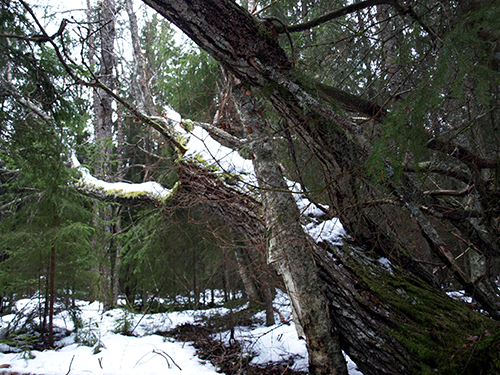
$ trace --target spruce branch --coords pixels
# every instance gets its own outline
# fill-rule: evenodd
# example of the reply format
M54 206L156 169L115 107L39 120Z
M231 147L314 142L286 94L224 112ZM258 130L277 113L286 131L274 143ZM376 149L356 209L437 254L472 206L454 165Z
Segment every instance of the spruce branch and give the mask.
M36 114L36 115L54 129L57 128L54 122L50 116L46 113L38 103L36 103L29 99L25 98L25 96L19 92L17 88L9 81L7 81L4 77L0 77L0 87L2 90L4 92L15 98L16 101L24 107Z

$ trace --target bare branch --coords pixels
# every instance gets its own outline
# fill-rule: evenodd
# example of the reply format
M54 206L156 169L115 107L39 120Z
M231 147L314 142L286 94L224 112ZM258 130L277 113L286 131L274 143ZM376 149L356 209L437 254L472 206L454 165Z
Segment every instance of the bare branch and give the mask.
M362 113L376 119L380 119L384 117L386 112L383 108L374 102L352 94L342 90L322 83L318 81L313 81L312 87L322 99L326 100L333 99L339 102L341 107L346 110L349 111ZM300 82L301 85L306 85L308 82Z
M44 43L55 39L56 37L61 36L68 22L68 20L67 19L63 19L60 26L58 31L54 34L51 36L49 36L45 33L41 35L28 36L16 35L14 34L0 33L0 37L19 39L21 40L40 43Z
M430 140L427 144L427 148L443 152L461 161L468 166L477 169L491 169L496 168L498 164L496 160L484 159L477 156L463 147L450 141L435 138Z
M481 217L481 213L478 211L470 211L458 210L451 207L433 204L428 206L418 206L422 211L430 215L444 219L448 220L457 221L462 221L477 217Z
M396 10L403 15L408 15L420 25L434 41L436 39L442 40L441 39L433 29L429 26L425 24L420 16L415 12L411 6L405 6L407 7L400 5L396 0L393 4L393 5Z
M193 124L201 127L207 131L214 139L222 145L231 149L236 150L242 147L243 143L239 138L232 135L225 131L210 124L201 122L194 122Z
M434 190L422 192L424 196L451 196L460 197L464 196L468 194L472 191L474 186L472 185L473 186L469 186L465 189L460 191L456 190Z
M1 206L0 207L0 212L1 212L13 205L24 201L31 197L33 195L26 195L23 197L17 198ZM37 192L36 196L40 196L42 194L38 193Z
M391 5L402 15L408 15L420 25L428 34L433 39L440 39L434 30L424 23L421 17L409 6L405 7L400 4L395 0L367 0L362 2L354 4L332 11L307 22L295 25L286 26L281 23L281 21L272 17L266 18L271 21L278 20L279 24L278 25L274 24L274 29L278 34L304 31L332 20L357 11L377 5Z
M171 356L162 350L153 349L153 353L158 354L165 358L167 361L169 369L171 367L169 363L169 358L175 366L180 370L182 371L182 370L173 359Z
M343 8L339 9L333 11L316 18L310 21L300 24L288 26L277 25L275 28L276 32L280 34L287 32L298 32L310 29L314 27L327 22L333 19L338 18L344 15L352 13L372 6L384 4L394 5L394 0L367 0L360 3L350 5Z
M469 184L472 179L472 176L461 168L455 165L451 166L443 163L437 163L430 161L424 161L426 162L421 162L414 166L407 165L403 167L403 171L413 173L434 173L454 178L467 184Z

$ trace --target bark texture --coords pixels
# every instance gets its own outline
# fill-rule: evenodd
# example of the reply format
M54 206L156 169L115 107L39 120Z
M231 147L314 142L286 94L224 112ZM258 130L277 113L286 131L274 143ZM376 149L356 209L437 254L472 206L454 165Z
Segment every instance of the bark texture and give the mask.
M94 135L97 145L96 176L106 181L110 180L112 170L111 166L113 123L113 99L111 95L100 87L94 91ZM100 5L98 11L100 46L100 68L98 76L100 82L111 90L115 87L114 76L115 61L114 50L114 45L116 37L115 22L115 0L105 0ZM101 260L99 267L99 297L103 302L104 309L109 310L114 306L113 295L113 273L110 260L111 254L109 253L111 246L106 234L111 232L111 226L107 224L97 225L101 227L101 231L98 232L97 237L92 240ZM104 223L110 223L112 216L112 208L103 206L97 213Z
M250 91L243 86L233 89L232 95L241 123L247 131L247 138L251 141L250 150L256 175L259 183L267 234L267 251L268 263L272 264L282 278L291 301L296 324L305 335L308 349L310 374L347 374L347 367L340 347L339 340L331 321L327 302L312 255L314 245L304 232L299 221L300 214L293 197L289 190L273 153L273 141L265 136L265 123L256 106L255 99Z

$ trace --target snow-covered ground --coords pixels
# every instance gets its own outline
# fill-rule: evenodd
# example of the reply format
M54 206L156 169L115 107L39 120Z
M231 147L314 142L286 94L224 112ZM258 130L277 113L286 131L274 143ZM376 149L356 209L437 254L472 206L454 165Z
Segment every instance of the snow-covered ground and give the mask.
M0 365L11 365L7 370L23 373L53 375L107 374L111 375L140 374L144 375L165 374L217 374L216 370L210 362L200 360L195 354L195 349L188 343L180 342L154 334L157 330L165 331L185 323L196 323L204 316L228 313L228 309L221 308L199 311L188 311L152 314L134 314L122 309L116 309L103 313L101 305L97 302L90 303L79 300L78 306L83 327L74 333L74 320L67 310L56 315L55 322L56 326L72 331L70 335L58 342L56 350L34 351L21 351L16 353L0 354ZM293 370L307 370L307 352L304 340L298 340L293 322L289 325L279 323L268 328L263 324L253 328L245 327L235 327L235 337L242 345L245 352L255 355L251 364L265 364L287 360L292 357L294 361ZM278 293L274 305L287 319L291 320L291 311L288 298L282 293ZM38 300L23 299L17 302L16 309L26 314L32 309L38 308ZM11 321L16 318L15 313L1 317L0 323L3 329ZM117 333L125 327L135 327L134 336L127 336ZM352 361L348 361L350 375L360 375ZM229 333L222 332L215 337L223 340L228 338ZM256 314L260 321L264 322L264 311ZM13 348L3 345L0 349L6 351ZM83 346L82 341L88 344Z

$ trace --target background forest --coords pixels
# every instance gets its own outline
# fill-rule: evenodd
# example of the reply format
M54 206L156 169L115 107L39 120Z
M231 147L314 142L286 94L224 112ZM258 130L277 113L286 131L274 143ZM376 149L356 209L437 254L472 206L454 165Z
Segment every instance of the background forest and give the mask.
M19 298L39 296L40 334L48 346L54 346L53 319L57 300L69 308L78 300L99 301L110 311L122 295L131 309L150 312L214 306L219 291L228 307L249 300L251 309L266 310L267 324L274 324L273 299L278 288L289 293L298 333L307 339L310 374L347 373L341 349L350 355L365 375L388 373L459 373L500 372L500 259L499 164L500 4L489 0L450 1L409 0L228 1L105 0L65 6L52 2L42 5L22 0L0 0L0 311L7 314ZM198 139L200 128L254 166L242 171L239 165L225 165L222 156L189 152L189 140ZM154 181L169 191L166 196L93 187L84 169L101 182L137 184ZM339 217L347 233L342 243L310 238L311 228ZM471 299L468 306L456 304L442 292L464 290ZM298 195L307 198L307 206L296 205Z

